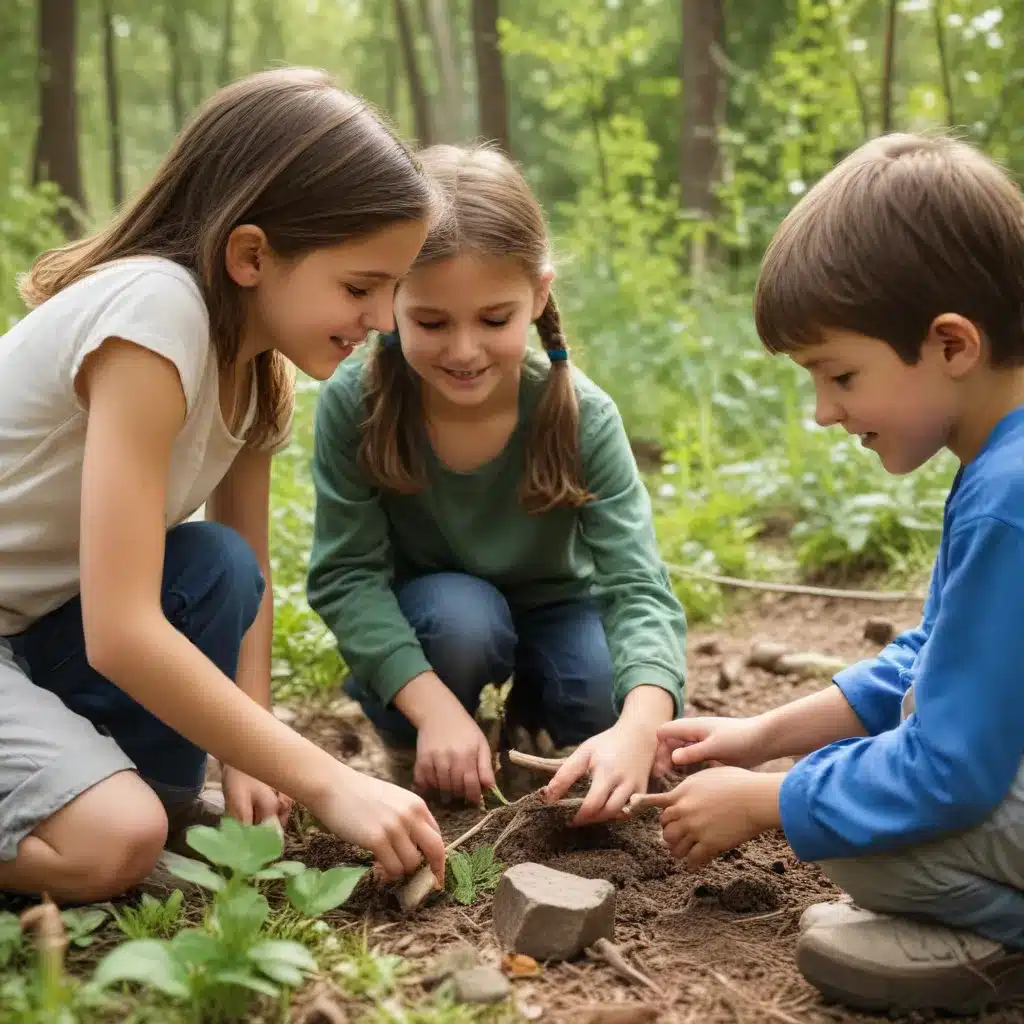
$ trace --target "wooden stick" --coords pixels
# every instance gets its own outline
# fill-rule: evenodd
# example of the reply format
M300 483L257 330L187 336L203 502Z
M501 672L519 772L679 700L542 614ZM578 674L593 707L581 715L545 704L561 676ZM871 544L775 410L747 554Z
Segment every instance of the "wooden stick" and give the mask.
M842 599L882 602L920 601L924 599L924 595L912 592L889 592L852 590L837 588L825 588L806 585L744 579L709 573L677 565L667 564L667 568L672 572L708 581L721 585L770 592L774 592Z
M549 758L524 753L511 748L508 753L510 763L542 773L554 775L565 764L566 758Z
M615 973L627 980L638 983L648 988L660 997L664 994L654 982L627 962L620 950L606 938L600 938L593 945L586 948L588 954L602 960L612 968Z

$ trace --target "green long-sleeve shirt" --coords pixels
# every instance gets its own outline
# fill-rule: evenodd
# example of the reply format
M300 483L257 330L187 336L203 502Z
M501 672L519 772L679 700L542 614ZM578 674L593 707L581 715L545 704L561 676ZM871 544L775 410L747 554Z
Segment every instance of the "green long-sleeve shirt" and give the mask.
M346 360L323 387L317 404L313 469L317 500L308 579L309 602L333 633L352 674L371 686L385 704L412 678L432 668L399 606L393 589L416 576L445 571L463 572L487 580L504 594L513 613L572 598L592 597L600 608L613 663L615 709L620 710L627 693L640 683L661 686L673 695L680 716L685 672L686 617L670 586L656 543L649 496L640 478L618 411L610 398L580 371L572 369L580 410L580 444L586 488L597 497L584 507L531 515L519 504L518 495L530 422L549 369L531 358L522 369L519 423L500 455L468 474L447 469L426 444L427 487L419 494L400 495L377 489L359 469L356 458L361 422L365 415L361 360Z

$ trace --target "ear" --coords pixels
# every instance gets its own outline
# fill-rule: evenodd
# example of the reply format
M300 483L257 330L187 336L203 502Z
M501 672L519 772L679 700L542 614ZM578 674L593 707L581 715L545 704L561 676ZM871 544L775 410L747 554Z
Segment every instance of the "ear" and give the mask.
M954 379L961 379L983 362L985 355L985 340L977 326L970 320L960 314L946 313L936 317L930 326L922 348L922 354L930 353L947 375Z
M235 283L244 288L252 288L260 283L270 255L270 247L266 236L261 228L250 224L243 224L234 228L229 236L225 253L225 265L229 275Z
M542 314L550 296L552 284L555 276L553 268L546 268L537 279L534 288L534 301L531 320L536 321Z

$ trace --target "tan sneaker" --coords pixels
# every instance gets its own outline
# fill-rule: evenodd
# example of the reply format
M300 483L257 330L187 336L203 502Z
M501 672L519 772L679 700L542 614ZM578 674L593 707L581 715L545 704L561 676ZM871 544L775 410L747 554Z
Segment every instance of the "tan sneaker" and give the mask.
M971 1014L1024 995L1024 953L1011 952L998 943L969 932L906 918L863 911L849 904L825 904L823 911L811 906L805 913L808 923L797 943L796 962L804 977L827 998L861 1010L942 1011L954 1014Z
M878 915L870 911L858 907L851 901L847 899L834 902L826 902L814 904L808 907L800 917L798 926L801 933L815 927L837 925L850 921L864 920Z

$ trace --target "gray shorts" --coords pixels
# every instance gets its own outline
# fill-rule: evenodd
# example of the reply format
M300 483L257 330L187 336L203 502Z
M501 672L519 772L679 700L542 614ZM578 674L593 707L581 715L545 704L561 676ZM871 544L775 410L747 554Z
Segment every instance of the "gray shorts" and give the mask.
M0 636L0 862L15 859L19 842L39 825L86 790L118 772L136 767L113 739L100 733L90 721L70 710L55 694L33 684L23 664L16 660L8 642Z

